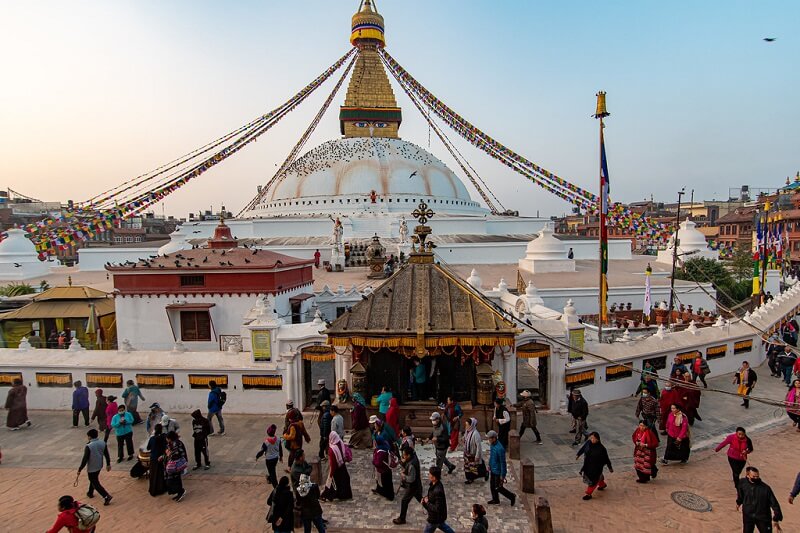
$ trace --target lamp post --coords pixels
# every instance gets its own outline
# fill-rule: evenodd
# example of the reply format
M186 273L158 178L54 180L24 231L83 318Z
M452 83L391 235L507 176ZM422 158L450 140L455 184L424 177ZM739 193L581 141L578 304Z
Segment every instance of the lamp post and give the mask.
M681 199L685 192L685 188L682 188L678 193L678 197L676 221L676 229L673 244L673 252L671 273L670 286L670 294L668 311L667 322L668 327L670 327L672 323L672 314L674 307L674 295L675 275L678 256L680 217Z

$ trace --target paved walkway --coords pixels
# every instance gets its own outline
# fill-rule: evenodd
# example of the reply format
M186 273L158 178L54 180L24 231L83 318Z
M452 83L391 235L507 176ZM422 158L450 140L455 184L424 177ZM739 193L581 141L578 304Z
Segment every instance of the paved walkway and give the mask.
M752 458L783 502L798 466L767 450L791 450L798 435L790 426L782 410L752 402L749 411L739 406L738 398L706 393L699 408L704 420L693 427L693 454L689 465L665 467L656 482L644 486L633 483L630 436L635 425L633 398L591 408L589 420L592 429L601 432L617 472L609 476L610 488L591 502L580 501L582 486L574 456L567 416L540 414L540 426L546 445L532 445L532 434L526 432L522 452L536 461L537 491L549 498L558 531L608 531L611 526L620 531L737 531L738 517L731 502L732 490L726 457L702 452L740 424L750 429L757 449ZM262 531L268 491L262 461L254 461L265 427L270 423L282 424L282 417L227 416L227 436L210 439L212 470L194 473L185 480L189 495L178 505L164 497L153 499L147 494L145 482L131 479L127 474L131 464L126 462L103 474L106 486L116 497L111 507L103 510L102 531L127 531L142 524L143 513L157 517L162 531ZM48 528L54 517L54 503L61 494L85 495L85 477L78 488L71 487L85 440L85 429L72 430L70 412L33 411L33 427L19 432L0 432L4 463L0 468L0 508L24 510L3 519L0 531L36 531ZM394 531L421 531L425 514L415 502L411 505L407 527L393 527L389 521L398 514L399 500L389 503L369 491L374 486L368 452L356 452L351 474L355 494L362 495L356 501L323 505L332 531L371 531L388 528ZM444 478L450 510L450 523L459 531L468 531L470 505L488 500L488 488L482 481L466 487L462 482L460 452L452 454L459 467L455 474ZM515 506L490 507L490 531L530 531L531 505L524 498ZM714 511L704 514L683 510L671 502L669 495L673 490L691 490L711 500ZM781 400L785 388L762 367L757 394ZM800 516L789 509L785 531L800 531ZM709 386L732 390L730 375L709 380ZM647 512L647 519L626 529L626 519ZM430 447L420 450L424 466L433 460ZM517 487L517 464L513 464L509 476L512 487ZM176 417L188 435L189 416L180 414ZM135 427L135 442L144 442L143 426ZM309 451L316 453L316 428L312 426L313 436Z
M718 444L722 436L732 433L738 425L753 433L786 424L788 420L783 409L752 401L748 410L743 407L737 397L706 392L702 396L699 411L703 421L696 421L691 430L693 452ZM546 445L538 446L533 444L534 435L529 431L523 436L522 457L531 457L536 465L536 476L537 480L571 478L577 475L574 458L575 450L570 445L575 435L568 433L571 419L567 416L545 414L538 417L539 427ZM599 432L612 460L627 464L631 454L631 436L637 425L637 420L634 416L638 398L627 398L621 400L590 407L588 420L591 431ZM753 395L783 401L787 390L781 379L771 377L767 365L756 368L759 379ZM707 379L709 387L734 392L736 387L731 384L732 374Z

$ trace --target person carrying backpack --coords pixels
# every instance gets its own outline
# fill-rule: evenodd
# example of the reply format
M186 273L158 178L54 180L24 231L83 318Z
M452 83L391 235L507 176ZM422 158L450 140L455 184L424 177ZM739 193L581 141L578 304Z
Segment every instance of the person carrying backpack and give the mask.
M210 391L208 397L208 413L207 417L209 422L211 432L209 436L215 435L215 432L213 424L213 418L215 415L218 421L219 421L220 429L218 436L224 436L225 430L224 421L222 415L222 409L226 401L226 394L217 384L215 380L210 380L208 384Z
M65 527L69 533L93 533L100 518L99 512L92 506L86 505L74 500L72 496L66 495L59 498L57 506L59 513L54 524L46 533L57 533Z

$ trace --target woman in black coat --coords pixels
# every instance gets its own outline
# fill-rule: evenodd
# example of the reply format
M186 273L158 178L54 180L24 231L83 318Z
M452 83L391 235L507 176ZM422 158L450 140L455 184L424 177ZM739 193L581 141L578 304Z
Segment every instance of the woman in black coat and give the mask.
M604 490L607 486L604 479L603 470L605 466L608 466L609 472L614 472L606 449L601 442L598 432L592 432L587 440L577 453L576 460L582 455L584 456L584 463L581 472L584 482L588 485L583 500L590 500L595 490Z
M271 511L267 518L273 529L277 533L291 533L294 529L294 497L289 485L289 477L283 476L278 483L277 487L273 491L268 498L267 503L270 507Z
M156 424L154 430L154 435L150 437L147 445L147 449L150 453L149 472L149 494L154 497L166 493L165 472L165 464L158 459L165 454L167 447L166 437L163 433L163 428L161 424Z

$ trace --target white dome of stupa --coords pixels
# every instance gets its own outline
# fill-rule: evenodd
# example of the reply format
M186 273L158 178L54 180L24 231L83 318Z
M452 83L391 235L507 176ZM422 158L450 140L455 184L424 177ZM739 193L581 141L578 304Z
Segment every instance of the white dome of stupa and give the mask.
M245 216L273 216L282 214L341 213L357 212L375 204L384 211L409 212L423 199L438 214L483 214L488 211L472 199L462 181L440 160L424 149L412 143L395 138L352 137L328 141L305 154L288 167L284 178L265 194L263 201Z
M526 256L518 262L519 268L533 273L564 272L575 272L575 260L569 258L566 245L554 236L554 231L551 223L547 223L539 232L537 238L530 241L526 248Z
M554 236L554 231L551 224L547 223L538 233L538 237L528 243L526 250L526 259L545 259L558 260L567 258L567 250L565 244Z
M32 241L25 237L25 232L17 228L7 230L7 237L0 242L0 260L6 260L11 259L15 260L22 259L24 260L32 258L38 260L38 254Z
M698 258L719 259L719 252L709 249L705 236L698 230L695 223L688 219L681 222L677 233L679 241L677 253L678 255L678 263L691 258ZM674 239L674 234L670 239L666 250L662 250L658 252L657 262L671 264L673 259Z
M170 234L170 242L163 245L158 249L158 255L162 256L183 250L191 249L192 245L188 241L186 232L183 226L178 226L175 231Z
M0 280L12 280L27 279L44 276L49 273L49 267L47 263L39 260L39 255L32 241L27 238L23 229L13 228L6 231L7 237L0 242Z

